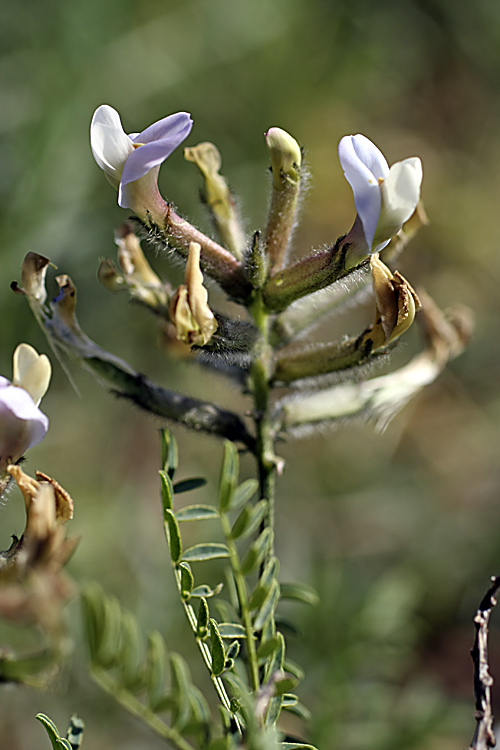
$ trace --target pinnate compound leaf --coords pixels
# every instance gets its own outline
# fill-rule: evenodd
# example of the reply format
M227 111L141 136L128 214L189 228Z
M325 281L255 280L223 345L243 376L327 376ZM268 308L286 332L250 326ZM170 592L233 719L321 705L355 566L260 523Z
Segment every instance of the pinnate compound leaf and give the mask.
M237 485L239 470L239 463L238 452L235 444L229 441L225 441L224 446L224 454L219 485L219 505L221 512L227 511L230 506L233 495Z
M173 510L173 496L174 495L172 482L170 477L168 473L164 470L160 470L161 487L162 503L164 513L165 515L166 510Z
M210 621L211 655L212 663L212 671L215 676L219 675L224 671L226 658L225 655L225 651L222 639L216 621L211 618Z
M236 539L240 537L245 537L251 535L258 527L267 512L268 504L266 500L260 500L254 507L246 506L241 511L232 528L231 533L232 538Z
M246 504L254 495L258 489L259 483L257 479L251 478L241 483L234 491L230 505L228 509L231 510L235 510Z
M262 561L267 551L268 547L272 544L273 538L273 533L270 528L266 528L249 548L241 564L241 571L244 575L248 575L255 571Z
M193 505L184 507L176 513L176 518L178 522L196 521L200 520L217 519L219 515L218 511L211 506L200 504L198 505Z
M229 556L228 548L225 544L219 543L200 543L186 550L182 555L182 560L189 562L202 561L220 558L224 558Z
M298 601L313 606L317 606L320 601L319 596L315 589L303 583L283 583L281 586L281 599L288 599Z
M232 639L239 638L246 638L246 633L245 628L241 625L237 623L228 623L224 622L218 624L218 629L220 634L222 638Z
M175 494L179 494L194 490L204 486L208 483L205 477L195 477L193 478L186 479L178 482L173 485L173 490Z
M170 479L172 479L177 468L178 464L178 452L177 443L172 433L168 430L160 430L161 442L161 465L163 470L166 471Z
M38 713L35 718L43 725L51 742L53 750L72 750L71 746L68 740L60 737L59 732L56 726L49 717L42 713Z
M254 627L257 631L261 630L268 619L274 617L275 610L280 598L280 585L275 579L271 584L269 591L264 600L254 620Z
M164 511L165 521L165 530L170 551L172 561L174 564L179 562L182 552L182 544L179 527L173 511L167 509Z

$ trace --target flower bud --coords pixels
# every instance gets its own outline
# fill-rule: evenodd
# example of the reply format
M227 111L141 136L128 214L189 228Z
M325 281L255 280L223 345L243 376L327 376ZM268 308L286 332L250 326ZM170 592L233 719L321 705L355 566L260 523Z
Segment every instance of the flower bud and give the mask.
M200 267L200 244L192 242L190 246L188 259L186 264L185 277L185 284L181 285L171 299L169 309L170 318L176 327L177 333L177 338L191 345L204 346L210 341L218 326L217 322L207 303L208 293L203 284L203 277Z
M267 132L265 136L267 146L270 154L274 189L279 190L284 189L287 180L294 182L299 181L302 156L300 147L296 140L283 129L276 127L272 127Z

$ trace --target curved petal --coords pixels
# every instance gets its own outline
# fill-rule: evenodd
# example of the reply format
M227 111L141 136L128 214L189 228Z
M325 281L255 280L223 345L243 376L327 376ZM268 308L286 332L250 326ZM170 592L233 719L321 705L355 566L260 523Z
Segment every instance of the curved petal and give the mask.
M121 178L122 186L139 179L153 168L162 164L170 155L185 139L189 135L192 125L191 119L184 113L178 113L154 124L137 136L134 142L144 144L135 148L126 161ZM161 135L159 138L152 140L154 134Z
M366 165L377 181L386 177L389 172L389 167L387 161L382 153L368 138L361 134L351 136L353 150L362 163Z
M392 164L388 176L381 185L384 222L402 226L411 216L415 210L420 198L420 190L423 174L421 161L417 156Z
M23 343L16 348L13 358L13 385L21 387L29 393L36 405L38 405L45 394L49 386L51 375L51 367L49 359L46 355L39 355L35 349L27 344Z
M130 135L133 141L140 144L144 144L177 136L179 139L177 146L188 136L192 128L193 122L189 113L184 112L180 112L168 116L154 123L140 133Z
M119 114L110 105L102 105L95 112L92 119L90 133L91 146L94 157L98 165L112 178L116 181L120 180L123 167L129 155L134 149L133 142L123 130Z
M15 462L22 456L25 451L37 444L44 438L49 426L48 418L40 411L27 391L11 384L0 388L0 467L3 467L8 460Z
M346 136L339 142L339 157L345 176L353 191L355 206L362 224L368 248L371 249L376 228L379 220L382 201L378 179L359 154L361 153L371 165L379 171L382 165L372 152L370 159L370 151L366 145L365 140L379 153L370 141L362 136Z

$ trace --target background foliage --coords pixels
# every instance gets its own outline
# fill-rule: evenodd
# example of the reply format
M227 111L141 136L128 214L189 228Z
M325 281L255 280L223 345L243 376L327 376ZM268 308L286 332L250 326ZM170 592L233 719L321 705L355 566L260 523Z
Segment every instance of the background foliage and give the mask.
M178 109L192 112L196 126L186 145L212 139L223 153L224 171L241 200L247 230L263 226L269 189L268 160L262 134L273 124L285 128L305 146L312 179L296 244L297 254L331 241L351 226L353 199L337 162L336 147L342 134L363 132L383 150L390 162L415 153L424 163L423 197L432 223L411 245L398 267L415 285L423 284L442 306L458 300L475 309L478 329L467 352L379 437L367 426L280 446L288 465L279 484L277 532L283 579L301 579L316 585L324 602L319 610L296 610L302 631L290 641L290 656L310 668L300 696L316 715L311 740L322 748L465 747L473 730L470 667L471 619L489 578L500 566L499 445L499 259L496 222L500 197L500 7L486 0L468 6L448 0L247 0L136 0L5 3L0 35L0 270L0 373L10 376L12 351L20 340L47 350L23 299L9 292L25 253L32 249L51 258L79 287L79 318L88 335L158 381L233 407L239 398L221 381L167 352L153 321L119 295L111 296L95 279L99 256L114 256L113 230L126 216L89 153L88 128L93 109L104 101L119 109L126 129L134 131ZM52 422L48 438L28 456L28 469L42 468L70 490L77 504L73 529L83 537L69 568L78 580L98 579L151 628L160 628L189 659L163 538L159 498L157 423L108 396L85 373L75 372L82 398L75 396L58 365L43 407ZM27 750L46 742L34 717L41 710L62 726L75 709L87 720L85 747L156 748L162 744L95 691L79 652L48 694L3 690L0 712L0 736L6 747ZM207 475L209 486L192 494L191 502L213 502L222 448L216 440L178 433L184 475ZM182 214L209 229L197 196L200 181L195 169L183 161L181 148L162 170L160 185ZM1 512L0 543L6 548L11 531L22 531L22 501L15 495ZM418 335L414 331L392 359L405 362ZM500 652L493 620L492 673L500 675ZM153 258L154 267L177 283L181 271ZM2 639L23 645L27 634L2 628ZM67 609L73 632L77 635L78 611L75 603ZM345 319L328 323L338 330L357 325ZM243 479L254 468L243 460Z

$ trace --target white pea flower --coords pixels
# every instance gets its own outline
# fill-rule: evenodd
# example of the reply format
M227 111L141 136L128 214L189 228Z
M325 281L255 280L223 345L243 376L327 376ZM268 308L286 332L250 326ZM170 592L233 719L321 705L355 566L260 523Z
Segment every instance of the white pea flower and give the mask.
M90 131L91 148L97 164L101 167L110 183L119 191L118 202L122 208L130 208L143 218L154 210L159 201L164 205L157 187L157 177L160 166L190 133L192 126L190 114L183 112L173 114L154 123L140 133L135 133L128 135L124 132L118 112L108 105L101 105L95 112L92 119Z
M49 385L51 374L51 365L46 355L39 355L34 348L26 344L20 344L15 350L13 358L13 382L0 376L0 476L4 473L6 466L10 463L14 464L21 458L25 451L41 442L47 432L49 423L48 418L40 410L38 406Z
M420 189L423 175L421 160L417 157L408 158L389 167L385 158L378 148L364 135L344 136L339 143L339 157L345 176L353 191L356 210L361 223L366 243L366 253L377 252L383 249L400 230L405 222L413 215L420 198Z

